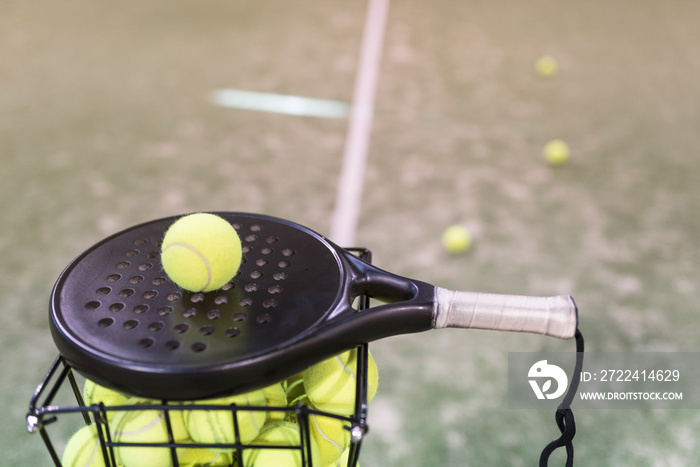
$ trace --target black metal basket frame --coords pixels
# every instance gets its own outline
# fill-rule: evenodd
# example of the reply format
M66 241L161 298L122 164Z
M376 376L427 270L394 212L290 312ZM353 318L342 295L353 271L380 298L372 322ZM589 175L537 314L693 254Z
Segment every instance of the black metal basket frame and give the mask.
M348 467L356 467L362 441L369 428L367 424L369 347L366 343L357 347L356 387L354 413L350 416L342 416L312 408L300 402L288 407L223 405L192 404L162 400L157 404L148 404L108 406L102 403L86 406L74 370L62 355L58 355L32 396L26 418L28 432L39 433L56 467L63 465L47 428L58 420L60 415L80 413L86 426L95 425L105 466L117 467L114 449L121 447L170 448L172 466L180 467L177 448L202 448L235 452L234 459L242 460L242 452L247 449L273 449L296 450L300 452L303 467L313 467L309 418L316 415L345 421L350 432ZM213 410L230 411L235 443L219 443L175 442L170 416L171 411ZM262 445L251 443L241 443L237 414L239 410L249 411L282 412L294 415L298 423L301 442L297 445ZM107 412L140 411L155 410L164 412L168 437L168 443L123 442L112 439ZM76 400L77 406L61 406L53 404L59 391L68 385ZM371 251L365 248L348 248L365 262L371 262ZM360 296L356 307L361 310L369 307L369 297Z

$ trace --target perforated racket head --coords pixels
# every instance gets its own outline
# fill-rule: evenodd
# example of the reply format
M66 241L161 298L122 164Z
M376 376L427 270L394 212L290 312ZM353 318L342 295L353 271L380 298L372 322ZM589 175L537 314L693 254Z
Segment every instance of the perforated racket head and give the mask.
M360 287L363 262L348 262L345 252L316 233L297 224L268 216L240 213L217 213L232 224L241 238L244 255L238 275L220 290L207 293L194 293L183 290L166 277L160 261L160 243L166 230L178 218L167 218L139 225L109 237L83 253L66 268L54 287L50 309L52 334L59 349L69 363L86 376L106 386L144 397L177 400L203 398L260 387L293 374L339 350L361 343L353 326L343 326L344 315L354 313L351 304L353 297L365 291ZM427 312L420 327L430 328L430 316ZM400 281L402 290L413 290L413 285ZM338 322L332 329L325 329L328 321Z
M162 270L159 251L164 233L176 218L162 219L137 226L110 237L87 250L67 267L54 287L50 308L52 336L66 361L89 378L108 387L143 397L177 400L213 397L262 387L292 375L325 358L355 346L388 336L451 327L539 333L562 338L573 337L577 322L577 310L571 296L533 297L450 291L384 271L361 260L307 228L285 220L255 214L218 213L234 226L242 240L244 259L237 276L217 292L199 293L185 292L169 280ZM353 300L363 294L387 303L361 311L353 308Z

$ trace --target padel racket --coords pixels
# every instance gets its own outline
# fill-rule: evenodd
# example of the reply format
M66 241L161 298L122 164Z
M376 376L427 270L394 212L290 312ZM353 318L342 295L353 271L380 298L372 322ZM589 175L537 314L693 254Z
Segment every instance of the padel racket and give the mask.
M392 274L365 262L311 230L290 221L256 214L219 212L235 227L242 241L244 260L236 277L217 292L199 293L184 291L171 282L162 270L159 255L163 234L177 218L167 218L141 224L111 236L84 252L63 271L53 290L50 308L52 336L65 359L84 376L111 388L144 397L173 400L200 399L249 390L284 379L325 358L352 347L389 336L452 327L539 333L560 338L573 338L577 325L577 309L570 296L538 297L516 296L451 291L422 282ZM354 299L363 294L386 303L362 311L353 308Z

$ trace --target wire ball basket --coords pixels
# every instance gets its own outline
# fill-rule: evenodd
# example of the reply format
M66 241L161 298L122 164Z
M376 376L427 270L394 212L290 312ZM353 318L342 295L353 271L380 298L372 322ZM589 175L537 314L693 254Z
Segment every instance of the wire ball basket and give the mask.
M97 439L92 455L99 459L91 465L102 465L110 467L124 467L117 463L115 449L126 447L156 448L166 453L172 466L219 465L242 466L243 452L250 449L278 449L298 452L299 465L314 467L310 426L312 417L325 417L343 422L343 428L350 432L350 442L343 458L337 465L352 467L357 465L362 442L369 429L367 423L368 367L369 351L367 343L357 347L355 403L354 413L346 417L318 410L300 401L290 406L197 405L195 410L192 404L162 400L146 404L109 406L101 403L86 406L75 370L59 355L53 363L43 380L37 387L31 400L27 417L27 428L30 433L39 433L55 466L63 466L54 437L50 434L52 426L57 426L62 419L76 414L80 416L83 426L94 426ZM198 443L193 441L177 442L171 420L175 414L194 410L220 411L230 414L231 428L235 440L231 443ZM256 411L268 414L276 413L296 421L299 432L299 444L273 444L259 445L239 442L241 437L238 413ZM110 422L117 414L135 410L160 412L165 422L168 442L143 442L137 441L121 442L113 437L114 429ZM212 464L206 463L188 463L180 460L183 451L192 448L206 449L218 453L225 453L230 462ZM55 399L62 391L71 394L76 404L55 405Z

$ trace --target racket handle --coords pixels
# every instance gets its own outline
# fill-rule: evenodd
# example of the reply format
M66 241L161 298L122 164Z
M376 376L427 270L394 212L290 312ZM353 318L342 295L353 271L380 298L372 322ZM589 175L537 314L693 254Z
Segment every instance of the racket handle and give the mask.
M449 327L536 333L566 339L574 337L577 326L577 309L572 297L565 295L546 297L537 297L453 291L437 287L433 323L433 328L444 328Z

